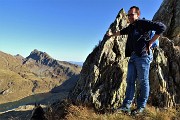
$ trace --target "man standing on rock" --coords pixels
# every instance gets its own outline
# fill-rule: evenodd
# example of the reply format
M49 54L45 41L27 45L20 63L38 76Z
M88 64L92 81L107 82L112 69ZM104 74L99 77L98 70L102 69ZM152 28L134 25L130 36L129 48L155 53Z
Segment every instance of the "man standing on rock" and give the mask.
M165 25L160 22L155 22L147 20L141 19L140 18L140 9L136 6L132 6L128 12L128 17L130 24L129 26L115 33L108 33L106 34L110 37L121 35L128 35L127 41L126 44L125 55L126 57L130 57L128 64L128 68L127 79L126 78L127 84L125 98L122 105L118 110L124 112L130 113L130 111L132 115L136 115L141 113L143 112L147 102L149 95L150 88L149 85L149 76L150 64L153 60L153 56L152 52L150 48L153 42L157 39L158 39L161 34L165 31L166 27ZM135 84L136 78L140 84L140 94L137 101L137 108L131 111L130 110L131 105L134 97L135 89ZM150 37L150 31L153 31L151 30L155 31L155 35L151 38Z

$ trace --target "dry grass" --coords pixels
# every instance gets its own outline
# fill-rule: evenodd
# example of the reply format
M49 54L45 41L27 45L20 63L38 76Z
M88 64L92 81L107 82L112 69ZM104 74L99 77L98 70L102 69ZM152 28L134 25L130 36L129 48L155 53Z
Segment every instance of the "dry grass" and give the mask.
M55 114L52 108L46 108L46 115L45 115L48 120L59 120L63 119L68 120L180 120L180 108L178 109L174 109L170 108L166 109L157 109L151 106L148 106L144 113L142 115L136 116L126 115L128 114L112 113L100 114L96 112L91 108L83 106L76 106L71 104L63 106L63 110L61 105L61 108L60 106L56 104L57 109L56 107L57 112ZM33 106L22 106L17 109L16 112L9 112L9 115L8 113L3 116L0 115L0 119L7 118L12 120L29 119L31 115L31 112L28 110L32 110ZM63 114L61 113L65 113L65 115ZM43 109L45 106L43 107L42 105ZM12 117L7 117L10 116Z
M67 111L64 119L71 120L105 120L139 120L180 120L180 112L178 108L178 110L170 108L166 109L158 109L151 106L147 106L146 110L145 111L142 115L136 116L126 115L128 114L113 113L99 114L97 113L92 109L88 107L78 106L71 105L67 108L66 109ZM49 119L50 120L52 120L50 116ZM61 117L57 117L58 119ZM52 119L54 120L54 118Z

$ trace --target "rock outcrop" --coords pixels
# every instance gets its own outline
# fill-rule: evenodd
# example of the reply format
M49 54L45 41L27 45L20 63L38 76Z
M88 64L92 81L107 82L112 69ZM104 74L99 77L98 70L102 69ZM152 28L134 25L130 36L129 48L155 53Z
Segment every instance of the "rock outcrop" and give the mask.
M153 18L154 21L160 21L167 25L167 29L165 33L164 32L164 37L160 39L160 49L156 50L154 54L154 60L151 66L150 80L151 88L150 103L153 105L163 107L169 107L174 106L180 104L180 99L179 101L180 93L180 85L179 87L180 79L180 1L178 0L164 0L159 9Z
M151 89L149 101L149 104L160 107L171 107L175 106L180 103L179 97L180 97L179 89L180 75L180 47L178 46L174 46L174 44L171 40L166 37L164 37L160 39L160 48L155 49L154 54L154 59L151 65L150 74L150 83Z
M86 60L83 66L82 70L80 74L80 78L77 83L75 87L69 95L69 97L74 103L78 104L80 103L89 105L94 106L96 110L103 111L114 109L120 106L124 97L126 85L126 79L128 58L125 58L124 52L127 36L121 36L109 38L106 36L104 36L103 40L99 42L99 44L95 48L89 55ZM150 74L150 83L151 91L149 99L148 104L159 107L172 107L180 103L179 96L180 98L180 85L179 87L180 79L180 56L179 35L179 20L177 15L179 14L180 8L177 4L175 8L174 3L179 4L178 0L164 0L160 8L156 14L153 20L164 22L162 23L167 24L168 30L165 32L164 37L160 37L160 47L154 50L154 59L151 65ZM118 14L114 22L109 27L108 31L117 31L128 25L128 22L125 11L122 9ZM171 12L163 12L165 7L171 10ZM167 16L171 16L171 20L165 19ZM175 43L172 41L176 41Z
M93 51L87 58L83 66L80 76L80 78L71 94L69 96L74 102L79 103L92 104L96 109L101 110L105 110L109 109L116 108L120 105L124 97L125 90L126 86L125 78L126 78L128 58L125 58L124 49L125 51L125 44L127 37L128 36L123 36L110 38L106 36L104 36L103 40L98 43L100 44L96 46ZM110 26L109 31L115 31L127 26L127 19L125 11L122 9L117 16L115 21Z
M168 37L169 39L173 39L175 43L175 45L180 45L180 39L179 41L180 33L180 1L178 0L164 0L159 9L156 13L153 18L154 21L160 21L164 23L167 27L167 29L165 33L164 32L164 36Z

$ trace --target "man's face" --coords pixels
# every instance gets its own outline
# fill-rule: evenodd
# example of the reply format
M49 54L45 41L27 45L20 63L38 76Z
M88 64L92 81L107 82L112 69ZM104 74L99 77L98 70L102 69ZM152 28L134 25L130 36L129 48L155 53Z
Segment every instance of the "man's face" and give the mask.
M128 18L130 23L132 23L139 18L139 16L136 12L136 9L134 7L132 10L131 8L128 12Z

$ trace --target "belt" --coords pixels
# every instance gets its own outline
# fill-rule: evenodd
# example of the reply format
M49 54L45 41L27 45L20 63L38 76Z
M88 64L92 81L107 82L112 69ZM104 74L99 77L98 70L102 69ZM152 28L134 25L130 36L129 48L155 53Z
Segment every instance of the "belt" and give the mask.
M149 54L148 53L147 51L143 51L142 50L141 55L145 54ZM135 54L136 54L134 50L131 54L131 56Z

